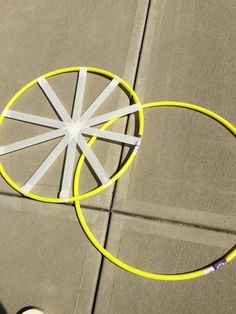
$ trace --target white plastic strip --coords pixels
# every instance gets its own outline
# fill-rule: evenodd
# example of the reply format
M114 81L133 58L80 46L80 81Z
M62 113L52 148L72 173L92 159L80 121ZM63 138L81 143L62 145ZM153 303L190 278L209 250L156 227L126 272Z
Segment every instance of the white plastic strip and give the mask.
M85 68L81 68L79 72L78 82L77 85L75 99L73 109L73 121L76 122L78 121L81 115L81 112L83 103L85 87L87 74L87 69Z
M80 133L77 140L77 142L80 148L84 154L88 161L91 166L101 182L101 183L105 184L109 179L109 178L101 164L91 149L88 145L86 141Z
M114 118L118 118L132 113L136 112L141 109L141 105L139 104L135 104L127 107L116 110L96 117L88 120L88 121L83 122L84 126L84 128L91 126L97 125L107 121Z
M32 189L47 171L56 160L61 153L65 148L69 141L69 135L68 135L64 137L63 138L50 153L47 157L38 168L31 177L22 188L23 191L28 192Z
M90 128L90 127L81 130L81 133L89 135L94 135L98 137L111 140L117 142L129 144L133 145L137 145L138 141L139 141L139 137L132 136L124 134L111 131L96 129L98 128Z
M25 122L31 122L29 123L45 126L55 128L60 128L66 126L64 125L66 124L61 121L47 118L30 114L28 114L12 110L7 110L5 114L5 117L13 119L18 120Z
M67 198L70 196L71 192L71 188L74 170L75 158L75 156L77 144L75 139L71 139L73 140L68 144L66 155L65 158L64 173L63 171L62 185L60 195L61 198Z
M139 137L135 147L133 151L133 152L135 155L138 151L140 147L141 143L141 137Z
M47 133L46 133L33 137L4 146L0 147L0 155L1 155L13 152L17 150L26 148L30 146L44 142L61 136L65 134L67 132L66 129L59 129L51 131Z
M204 271L205 276L206 275L210 273L215 271L214 267L212 266L210 266L210 267L205 270Z
M71 118L58 97L46 79L42 76L39 78L38 79L38 83L42 89L52 105L56 111L62 119L62 120L67 122L71 121Z
M119 83L120 81L121 80L117 77L113 79L108 85L94 101L85 112L82 116L80 120L81 122L84 121L88 120L93 114L101 105L108 97L116 87Z
M67 148L65 159L64 172L63 171L62 185L60 195L61 198L67 198L70 196L71 192L72 178L73 178L74 168L75 158L77 143L75 139L73 139L69 144ZM73 113L72 118L75 123L78 122L79 119L81 115L81 111L83 102L85 86L87 73L87 69L85 68L81 68L79 72L78 84L77 84L75 100L73 109Z

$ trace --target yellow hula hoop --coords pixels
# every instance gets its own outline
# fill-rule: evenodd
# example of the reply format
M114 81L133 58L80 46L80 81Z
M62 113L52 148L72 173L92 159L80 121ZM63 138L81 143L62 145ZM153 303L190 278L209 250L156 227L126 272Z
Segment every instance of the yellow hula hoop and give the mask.
M105 256L110 261L124 270L139 276L156 280L174 281L179 280L185 280L203 276L216 270L232 260L236 257L236 246L232 249L216 262L213 262L209 267L209 265L200 269L189 272L184 273L172 274L162 274L154 273L142 270L129 265L121 260L114 256L109 252L100 244L91 231L88 226L82 212L79 200L79 190L78 190L80 174L84 160L84 156L81 155L76 169L74 181L74 186L75 206L77 215L80 223L85 233L91 242L99 252ZM199 106L191 104L179 102L167 101L163 101L161 102L156 102L144 104L142 105L143 109L147 108L165 106L176 107L180 107L190 109L204 114L216 120L222 124L230 131L236 136L236 128L230 123L226 120L215 113L209 110ZM105 129L109 125L113 123L113 121L109 121L109 122L101 128ZM90 147L94 142L96 138L92 138L89 142Z
M14 182L7 173L1 162L0 164L0 173L9 185L17 191L25 196L39 201L51 203L60 203L71 202L75 201L76 197L74 196L67 198L45 197L41 195L34 194L30 192L24 192L19 185ZM126 162L116 174L111 177L109 182L101 185L94 189L78 196L80 200L82 200L95 195L103 190L111 184L109 183L113 183L123 174L133 161L137 151L138 150L134 148L133 152L130 155ZM18 91L10 100L6 105L2 112L0 116L0 126L4 120L4 111L10 109L17 99L22 95L29 89L38 83L38 79L34 79ZM82 67L70 67L68 68L64 68L44 74L44 78L52 77L60 74L72 72L78 72ZM129 85L127 82L120 78L119 77L120 81L119 83L126 89L133 98L133 99L136 104L141 104L137 94L135 92ZM112 79L118 77L112 73L98 68L90 67L86 67L88 72L100 74L108 77ZM143 135L144 123L143 111L142 108L138 110L139 118L139 127L138 134L141 138L142 133ZM104 124L105 128L121 118L116 118ZM97 137L93 136L90 141L93 143Z

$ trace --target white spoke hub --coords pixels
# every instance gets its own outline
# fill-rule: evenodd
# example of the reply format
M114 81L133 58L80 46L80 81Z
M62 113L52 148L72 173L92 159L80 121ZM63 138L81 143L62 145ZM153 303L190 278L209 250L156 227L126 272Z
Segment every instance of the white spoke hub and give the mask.
M25 193L30 192L58 158L61 153L65 150L65 159L60 191L60 198L66 199L70 197L75 164L76 154L78 148L84 154L92 169L101 183L106 186L110 184L110 178L106 171L86 141L83 135L95 136L105 140L134 146L134 153L140 142L140 137L132 136L116 132L98 129L94 126L108 121L112 119L117 119L136 112L141 109L141 104L136 104L132 105L100 115L96 116L96 112L112 93L122 80L117 76L113 76L109 84L100 93L84 113L82 111L84 99L88 68L79 68L77 81L73 106L72 115L70 115L52 87L45 76L41 76L36 81L52 106L59 118L60 119L54 119L21 112L13 110L8 105L2 114L2 117L46 127L53 129L46 133L24 139L20 141L8 144L0 147L0 155L8 154L35 145L61 137L61 139L44 160L38 167L27 181L20 189Z

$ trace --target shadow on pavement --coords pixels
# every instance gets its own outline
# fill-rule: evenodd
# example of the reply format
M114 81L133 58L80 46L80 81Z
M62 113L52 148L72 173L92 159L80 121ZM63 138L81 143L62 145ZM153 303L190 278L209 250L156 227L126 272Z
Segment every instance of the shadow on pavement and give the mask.
M0 303L0 314L7 314L7 312L3 306L1 302Z
M42 311L44 310L38 307L30 306L26 306L28 307L25 307L18 311L16 314L21 314L25 312L26 311L31 309L32 310L33 309L38 310L43 312L41 313L45 313ZM1 314L1 311L0 313Z
M23 308L16 313L17 314L21 314L25 312L27 310L29 310L33 308L31 307L25 307Z

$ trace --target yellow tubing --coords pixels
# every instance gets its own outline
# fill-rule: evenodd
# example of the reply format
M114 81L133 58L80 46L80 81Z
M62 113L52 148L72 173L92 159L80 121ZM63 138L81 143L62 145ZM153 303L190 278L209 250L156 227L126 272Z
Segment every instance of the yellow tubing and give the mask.
M7 173L2 164L0 162L0 173L9 185L17 191L25 196L39 201L51 203L58 203L73 202L75 199L74 195L68 198L47 197L29 192L24 192L19 185L14 182ZM110 185L110 183L113 183L122 175L132 162L136 154L134 147L134 151L127 160L126 162L116 174L111 177L109 182L101 185L98 187L92 190L82 194L79 197L80 200L93 196L99 192L100 192ZM26 91L38 83L37 79L34 79L18 91L10 100L6 105L2 112L0 116L0 126L4 120L4 110L10 109L17 99L26 92ZM78 72L82 67L70 67L53 71L43 75L46 79L60 74L74 72ZM86 67L87 71L92 73L96 73L113 79L118 76L112 73L98 68L90 67ZM133 99L136 104L141 104L137 94L135 92L129 85L127 82L120 78L120 84L125 88L133 98ZM138 134L141 138L142 133L143 135L144 123L143 111L142 108L138 111L139 121L139 125ZM113 119L104 124L104 128L106 128L120 118L116 118L118 119ZM93 136L90 140L91 145L95 141L97 137Z
M236 257L236 246L220 259L216 262L213 262L211 266L207 266L200 269L189 272L184 273L172 274L162 274L154 273L142 270L129 265L114 256L109 252L100 244L91 231L88 226L82 212L79 200L79 182L80 174L84 160L84 156L81 155L76 169L74 181L74 186L75 206L77 215L80 223L85 233L91 242L99 252L105 256L110 261L124 270L139 276L156 280L174 281L179 280L185 280L203 276L218 269ZM147 108L164 106L179 107L190 109L204 114L216 120L222 124L230 131L236 136L236 128L230 123L226 120L215 113L209 110L199 106L182 102L166 101L161 102L157 102L149 103L142 105L143 109ZM89 143L90 147L94 141L91 140ZM105 124L102 128L106 128Z

